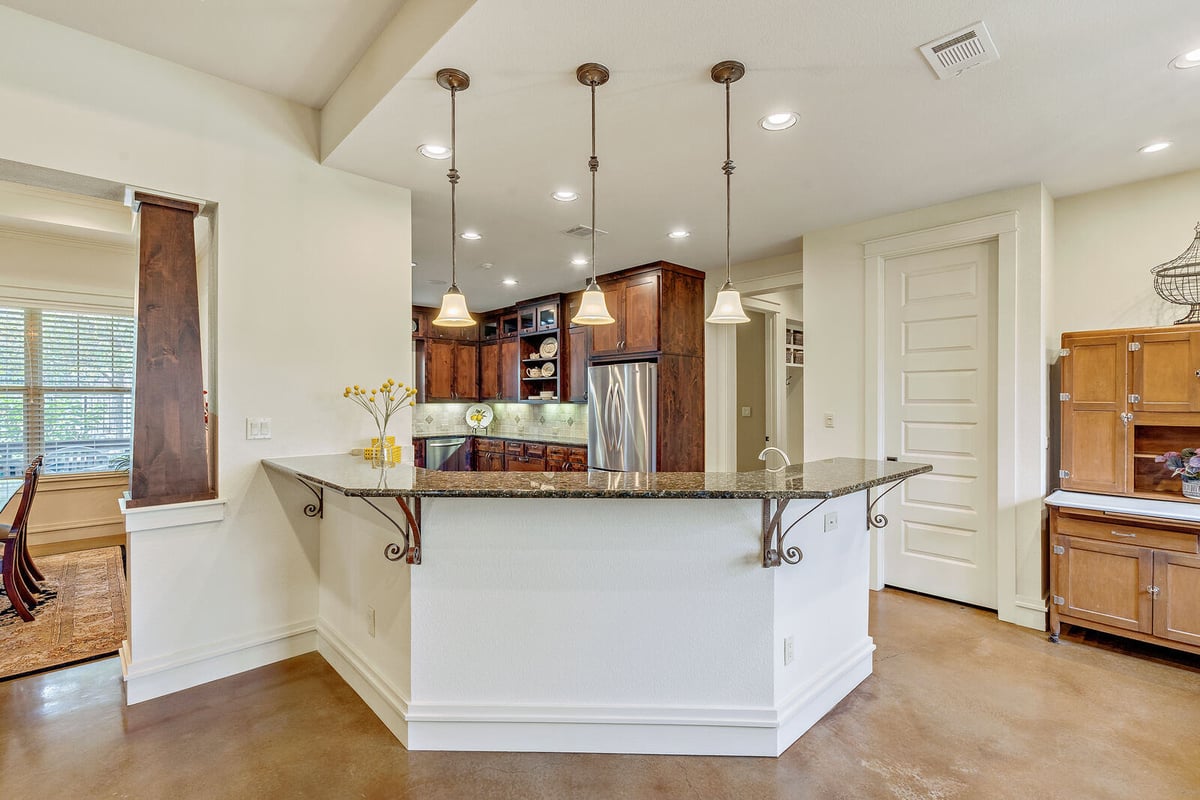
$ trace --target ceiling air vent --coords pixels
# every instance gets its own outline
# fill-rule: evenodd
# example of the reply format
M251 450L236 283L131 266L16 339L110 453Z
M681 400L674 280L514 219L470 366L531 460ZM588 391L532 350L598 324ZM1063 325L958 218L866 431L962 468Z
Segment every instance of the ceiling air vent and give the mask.
M566 235L582 239L587 239L591 237L592 227L581 224L565 230L562 232ZM595 230L597 236L602 236L607 235L607 232L600 229Z
M939 79L953 78L974 67L997 60L999 56L988 30L983 22L976 22L968 27L937 39L921 46L920 50Z

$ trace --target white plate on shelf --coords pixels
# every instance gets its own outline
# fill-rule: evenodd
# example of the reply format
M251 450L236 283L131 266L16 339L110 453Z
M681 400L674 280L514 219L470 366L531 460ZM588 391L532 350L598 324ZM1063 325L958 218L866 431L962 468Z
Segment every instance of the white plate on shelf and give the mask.
M553 377L555 370L555 366L553 362L545 363L541 368L541 375L544 377Z
M548 337L547 339L543 340L539 348L539 353L545 358L551 358L556 355L558 348L558 343L556 337Z
M468 425L473 428L486 428L490 425L494 418L494 413L490 406L483 404L472 404L466 411L465 417Z

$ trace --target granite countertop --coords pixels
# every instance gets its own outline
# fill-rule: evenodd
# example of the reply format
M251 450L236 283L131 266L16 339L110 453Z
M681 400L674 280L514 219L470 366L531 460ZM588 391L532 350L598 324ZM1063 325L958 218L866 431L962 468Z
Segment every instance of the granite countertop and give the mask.
M466 436L482 438L525 442L558 446L587 447L587 439L556 437L544 435L521 435L471 432L465 433L442 432L440 433L412 433L412 440L425 440L433 438L450 438Z
M837 458L791 466L780 472L757 471L736 473L608 472L603 471L538 473L522 472L441 472L401 465L386 470L374 469L363 459L345 455L317 455L263 460L267 468L336 490L346 496L493 497L714 499L821 499L849 494L930 471L933 467L923 464Z

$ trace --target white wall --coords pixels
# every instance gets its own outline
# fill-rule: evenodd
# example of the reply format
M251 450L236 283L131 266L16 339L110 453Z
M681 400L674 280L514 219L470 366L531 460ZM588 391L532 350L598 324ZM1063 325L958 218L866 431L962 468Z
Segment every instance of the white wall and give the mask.
M0 158L219 203L216 357L221 428L220 495L228 503L224 521L140 534L148 544L131 555L132 659L140 674L159 673L159 689L178 688L271 658L261 646L314 628L317 611L317 524L291 522L308 492L297 485L282 503L258 464L264 456L347 450L369 436L372 425L340 395L345 383L373 383L386 376L411 381L407 311L410 304L410 204L409 191L320 166L316 160L318 122L315 111L0 7L0 102L5 119L0 139ZM246 442L241 434L246 416L272 417L273 440ZM394 430L398 440L409 440L410 421L406 416ZM392 325L381 312L390 307L403 311Z
M118 313L132 311L137 275L137 256L134 246L93 242L51 233L17 229L0 224L0 304L8 302L38 305L56 299L46 291L69 294L57 299L83 307L99 307Z
M1018 214L1015 275L1001 275L999 312L1015 328L1015 341L1008 343L1012 360L999 366L1015 376L1017 408L997 410L1015 415L1015 440L1005 445L1013 448L1015 503L997 508L998 526L1016 529L1012 550L1001 554L1000 562L1010 564L1012 574L1000 574L1000 618L1038 627L1044 616L1038 609L1044 602L1041 525L1045 485L1046 385L1043 308L1043 272L1050 260L1048 226L1053 220L1046 208L1052 201L1039 184L991 193L828 230L804 234L805 411L805 460L874 454L875 444L866 442L866 404L864 242L1011 211ZM835 428L823 427L823 414L835 413Z
M709 471L731 471L737 469L736 442L737 413L736 394L736 326L705 324L705 469ZM731 269L735 285L745 296L798 285L804 258L801 251L777 256L733 265ZM711 311L717 293L724 282L724 274L712 272L705 281L705 316ZM799 461L798 453L789 452L795 461Z
M1185 314L1188 308L1163 301L1154 291L1149 268L1177 257L1191 244L1200 215L1200 169L1060 199L1055 202L1055 264L1049 314L1047 349L1056 351L1062 331L1071 331L1171 324Z

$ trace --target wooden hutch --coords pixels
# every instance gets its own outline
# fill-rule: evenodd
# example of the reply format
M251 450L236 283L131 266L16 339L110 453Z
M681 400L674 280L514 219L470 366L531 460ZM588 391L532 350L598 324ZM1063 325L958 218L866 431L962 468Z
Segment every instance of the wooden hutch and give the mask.
M1200 654L1200 500L1183 497L1182 481L1155 459L1168 452L1200 447L1200 325L1179 325L1166 328L1141 328L1063 333L1060 357L1062 384L1059 400L1062 408L1060 490L1050 497L1050 637L1057 642L1062 622Z

